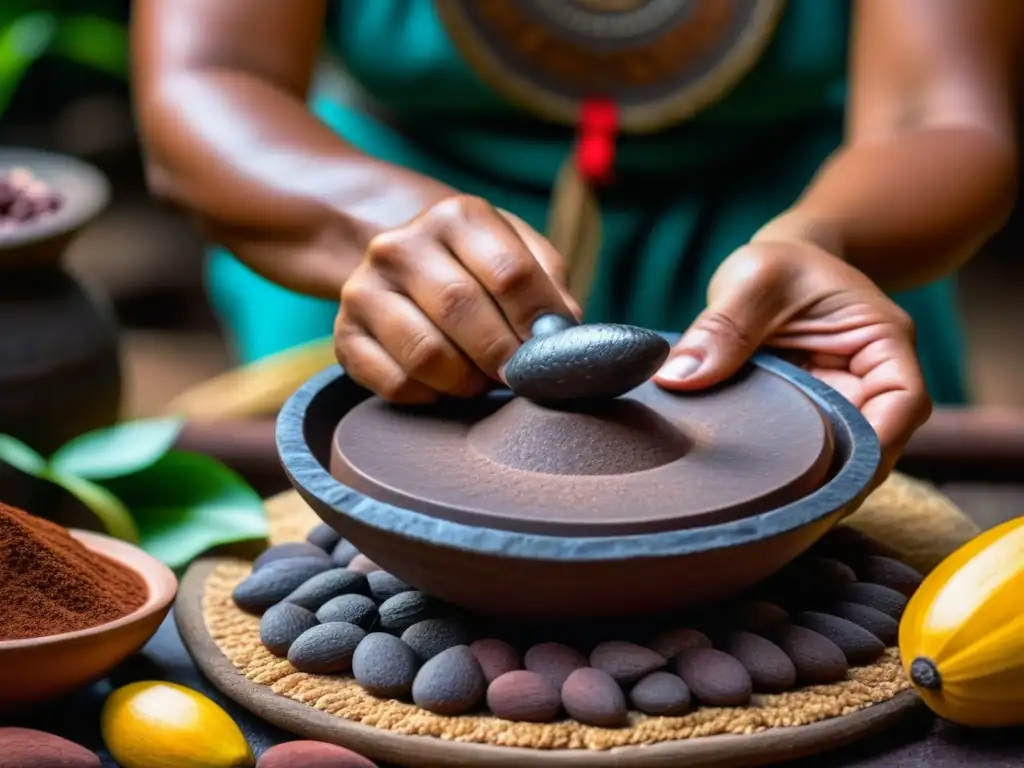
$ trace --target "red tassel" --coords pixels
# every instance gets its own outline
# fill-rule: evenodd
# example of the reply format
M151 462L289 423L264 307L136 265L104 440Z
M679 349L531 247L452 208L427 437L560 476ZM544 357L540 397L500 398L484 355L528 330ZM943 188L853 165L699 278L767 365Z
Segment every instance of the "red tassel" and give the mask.
M583 178L591 184L598 185L610 183L614 165L616 148L615 141L618 130L618 112L617 105L609 99L587 99L581 106L578 139L576 153L577 167Z

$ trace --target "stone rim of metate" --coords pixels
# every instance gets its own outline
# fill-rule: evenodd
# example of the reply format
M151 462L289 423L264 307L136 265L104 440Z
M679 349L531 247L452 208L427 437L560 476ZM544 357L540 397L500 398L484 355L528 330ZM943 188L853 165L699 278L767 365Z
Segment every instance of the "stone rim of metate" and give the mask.
M0 233L0 268L10 261L17 261L17 252L23 249L33 254L50 240L62 243L64 238L72 236L93 220L108 206L111 196L111 185L105 174L91 163L74 156L24 147L0 146L0 175L15 168L24 167L54 191L62 196L63 202L59 210Z
M323 429L327 444L321 447L323 464L306 442L306 419L324 418L322 398L346 384L358 393L348 405L349 409L369 394L353 383L339 366L333 366L312 377L288 399L277 418L276 443L282 465L293 486L314 508L325 507L360 524L405 539L444 548L500 557L567 562L621 561L636 558L671 557L741 546L801 528L863 501L880 466L881 450L877 435L855 406L827 385L796 366L766 353L757 353L750 363L785 379L808 395L833 426L837 455L844 459L831 479L809 495L779 508L735 521L677 531L606 536L559 536L484 528L440 519L366 497L336 480L326 468L335 424ZM335 423L344 414L331 411ZM663 334L672 344L679 336Z

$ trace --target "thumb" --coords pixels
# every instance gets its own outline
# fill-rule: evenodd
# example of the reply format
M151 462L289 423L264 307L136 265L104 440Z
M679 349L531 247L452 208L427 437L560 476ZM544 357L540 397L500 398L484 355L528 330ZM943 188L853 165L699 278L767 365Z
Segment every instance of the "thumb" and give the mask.
M758 265L737 271L723 264L727 271L715 276L708 294L712 297L709 305L695 320L679 342L675 346L666 362L654 378L656 383L668 389L682 390L703 389L722 382L737 372L765 340L772 335L783 321L787 297L785 282L772 274L776 270Z

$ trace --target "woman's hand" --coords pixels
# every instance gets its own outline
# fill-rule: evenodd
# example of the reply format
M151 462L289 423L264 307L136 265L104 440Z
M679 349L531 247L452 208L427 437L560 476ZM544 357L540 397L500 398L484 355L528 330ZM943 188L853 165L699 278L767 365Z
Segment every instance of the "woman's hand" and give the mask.
M408 224L373 238L361 263L344 285L334 331L337 357L351 378L385 399L406 404L431 402L441 394L470 397L481 393L499 380L499 370L530 334L530 326L538 316L551 312L579 316L580 310L564 288L565 266L552 245L523 221L473 196L453 196L434 205Z
M703 389L732 375L762 345L791 352L805 369L840 392L860 409L879 435L883 450L882 479L891 470L909 438L930 416L931 405L916 355L913 321L863 273L818 247L802 242L759 242L736 251L718 268L709 286L707 307L676 346L655 381L673 390Z

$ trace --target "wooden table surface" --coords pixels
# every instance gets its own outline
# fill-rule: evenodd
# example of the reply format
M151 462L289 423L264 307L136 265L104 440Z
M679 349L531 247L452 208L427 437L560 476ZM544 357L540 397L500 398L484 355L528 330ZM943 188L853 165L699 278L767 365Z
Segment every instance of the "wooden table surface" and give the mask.
M908 447L901 470L934 481L984 529L1024 514L1024 411L974 410L939 412ZM245 731L257 754L290 736L270 727L219 694L198 673L180 640L172 618L168 620L141 653L113 673L109 679L35 713L0 719L0 725L20 725L60 734L94 749L102 757L104 768L116 768L117 764L105 753L98 731L99 711L110 688L137 679L165 679L202 691L225 707ZM917 768L1024 768L1024 730L972 732L938 720L922 708L893 730L828 755L788 762L789 768ZM214 455L243 473L267 496L288 486L273 448L273 418L229 425L191 425L183 435L181 447Z
M0 725L21 725L59 734L92 748L102 757L104 768L118 768L104 749L98 730L99 712L104 698L112 687L140 679L161 679L179 683L203 692L224 706L241 726L257 753L291 737L265 724L222 696L200 676L187 653L170 618L141 653L114 672L109 679L36 713L0 719ZM938 720L922 707L894 729L828 755L789 762L787 768L918 768L1019 768L1024 765L1024 730L972 732ZM943 487L981 526L987 528L1024 512L1024 484L957 482Z

